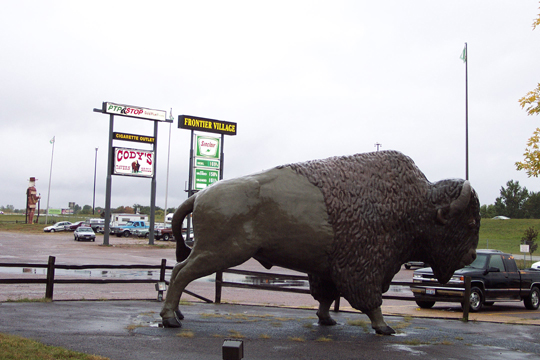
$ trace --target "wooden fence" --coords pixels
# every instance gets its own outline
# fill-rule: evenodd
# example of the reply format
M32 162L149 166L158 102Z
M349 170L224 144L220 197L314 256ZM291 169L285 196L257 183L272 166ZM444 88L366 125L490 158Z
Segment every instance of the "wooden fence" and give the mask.
M0 284L46 284L45 298L53 300L54 284L98 284L121 283L157 283L156 279L112 279L108 278L96 279L55 279L55 269L76 270L99 269L137 269L160 270L159 282L170 284L165 278L166 270L171 270L173 266L166 266L166 259L162 259L161 265L56 265L54 256L49 256L48 264L26 263L0 263L0 267L47 268L46 278L0 278ZM183 290L186 293L208 303L221 303L222 287L228 287L286 292L305 294L310 294L309 289L304 288L277 286L263 283L265 279L270 281L277 279L287 281L297 281L308 282L308 277L304 275L295 275L260 272L232 269L228 269L222 272L217 272L215 282L215 301L211 300L187 290ZM459 302L463 304L463 320L468 322L469 310L469 304L471 281L470 277L465 278L465 292L463 297L445 298L444 302ZM227 273L254 277L262 280L260 284L232 282L223 280L223 273ZM433 301L430 297L415 297L383 294L383 299L388 299L406 301L414 301L418 300ZM426 286L423 284L408 282L392 282L390 286ZM334 301L334 311L338 312L340 305L340 297ZM164 290L159 290L156 284L156 290L158 294L158 300L162 300ZM430 287L434 286L441 287L450 286L436 283L429 283Z

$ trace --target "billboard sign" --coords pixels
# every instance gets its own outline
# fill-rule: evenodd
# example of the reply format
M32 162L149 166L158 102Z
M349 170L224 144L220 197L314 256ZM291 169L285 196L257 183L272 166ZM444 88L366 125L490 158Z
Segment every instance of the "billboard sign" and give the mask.
M155 139L154 137L139 135L124 133L117 132L113 132L113 140L119 140L137 142L154 144L155 143Z
M160 110L148 109L146 108L127 105L118 104L109 102L103 102L102 107L102 112L109 114L136 118L149 120L160 121L168 121L166 117L166 111Z
M200 158L196 158L195 161L195 167L198 168L204 168L219 169L220 167L220 162L217 160L208 159Z
M198 117L187 115L182 115L178 117L178 127L185 129L216 133L228 135L236 135L237 127L236 123Z
M196 168L195 171L195 178L194 185L195 183L194 190L201 190L211 185L219 180L219 170L206 169Z
M146 150L119 148L115 147L114 149L113 170L113 175L120 175L142 177L152 177L154 174L154 152Z
M204 136L200 136L196 135L196 157L201 157L208 158L219 159L220 155L220 138L215 138Z

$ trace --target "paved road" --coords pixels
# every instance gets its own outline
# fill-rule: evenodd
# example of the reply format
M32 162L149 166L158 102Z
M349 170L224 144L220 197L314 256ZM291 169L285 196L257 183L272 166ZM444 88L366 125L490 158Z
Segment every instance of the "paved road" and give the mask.
M540 357L540 312L526 311L521 303L506 303L494 306L488 311L472 315L469 323L457 321L462 316L458 304L438 304L431 310L418 309L413 302L384 301L383 308L387 321L399 331L395 337L375 336L367 324L367 317L357 312L345 311L334 315L340 325L333 327L318 327L312 308L317 305L309 295L304 295L225 288L223 298L228 304L205 304L185 295L190 304L182 307L186 317L182 330L158 328L161 303L152 300L126 301L59 301L78 299L155 299L156 293L152 285L90 285L82 286L56 284L54 303L0 303L0 331L38 339L46 343L118 359L221 359L221 346L225 338L241 338L244 342L246 359L385 359L389 358L410 359L422 357L437 359L468 359L472 358L523 359ZM100 239L95 243L79 243L72 240L71 234L24 235L0 232L0 262L46 262L49 255L57 256L57 263L74 264L159 264L163 257L174 264L174 251L172 247L144 246L145 241L112 238L110 247L100 246ZM0 301L28 297L44 297L44 285L0 285ZM213 298L213 282L199 281L191 284L191 290ZM244 264L245 268L262 272L262 268L255 261ZM396 277L409 280L413 272L404 270ZM28 276L25 272L8 276ZM342 309L351 310L344 302Z

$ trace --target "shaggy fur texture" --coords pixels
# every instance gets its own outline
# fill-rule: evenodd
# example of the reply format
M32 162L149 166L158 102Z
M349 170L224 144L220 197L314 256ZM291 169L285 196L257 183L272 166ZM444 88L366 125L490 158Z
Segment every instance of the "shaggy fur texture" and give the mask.
M479 203L475 193L472 194L469 210L451 222L458 226L455 232L447 231L452 228L437 224L437 212L440 208L445 215L449 212L448 205L459 196L464 180L447 180L431 184L410 158L396 151L382 151L371 153L325 159L286 165L305 177L322 191L325 200L330 222L335 234L333 249L329 255L333 272L324 278L310 276L311 293L317 300L335 298L339 291L352 306L362 311L369 311L382 305L382 293L387 291L391 281L404 262L415 259L426 261L444 268L446 264L458 264L463 252L471 248L471 243L467 241L469 228L461 226L472 218L479 223ZM455 269L450 265L452 274Z

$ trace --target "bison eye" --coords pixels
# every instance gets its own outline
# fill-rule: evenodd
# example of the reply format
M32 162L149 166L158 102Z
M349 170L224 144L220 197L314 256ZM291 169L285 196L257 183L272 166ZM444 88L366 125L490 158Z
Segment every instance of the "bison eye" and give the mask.
M471 219L468 224L468 225L470 228L474 228L476 226L476 222L475 219Z

